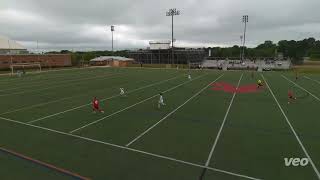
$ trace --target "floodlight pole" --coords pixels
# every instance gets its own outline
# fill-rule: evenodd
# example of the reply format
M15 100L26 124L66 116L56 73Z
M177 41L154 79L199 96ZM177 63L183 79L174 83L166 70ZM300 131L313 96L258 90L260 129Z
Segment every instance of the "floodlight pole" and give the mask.
M10 40L8 40L9 51L10 57L10 63L11 73L13 76L13 64L12 53L11 49Z
M112 54L114 51L113 39L114 25L111 26L112 38Z
M37 41L37 59L39 64L40 62L40 61L39 58L40 60L39 56L39 52L38 39Z
M172 18L172 56L171 63L174 64L174 42L173 27L173 17L177 15L180 15L180 11L175 8L171 9L168 9L170 10L166 12L166 16L171 16Z
M243 61L244 57L245 52L244 54L245 49L245 45L246 35L246 28L248 21L248 15L244 15L242 19L242 21L245 25L244 28L243 43L243 47L242 58Z
M242 49L242 44L243 36L241 34L240 38L240 42L241 41L239 49L240 51L240 60L242 60L242 51L241 47Z

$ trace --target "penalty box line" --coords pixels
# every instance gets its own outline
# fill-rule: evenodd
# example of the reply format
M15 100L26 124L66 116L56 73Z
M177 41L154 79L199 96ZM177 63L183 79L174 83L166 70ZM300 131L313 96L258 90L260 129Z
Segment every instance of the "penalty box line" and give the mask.
M115 148L122 149L133 152L150 156L151 157L155 157L161 159L169 160L170 161L195 167L206 168L213 171L222 173L248 179L257 180L261 180L261 179L248 176L223 170L215 168L209 167L194 163L185 161L170 157L152 153L136 149L131 148L124 146L114 144L102 141L89 138L77 135L64 132L47 128L35 125L22 122L14 120L8 118L0 117L2 120L16 124L23 125L25 126L43 130L49 132L75 138L77 139L81 139L85 141L104 145Z

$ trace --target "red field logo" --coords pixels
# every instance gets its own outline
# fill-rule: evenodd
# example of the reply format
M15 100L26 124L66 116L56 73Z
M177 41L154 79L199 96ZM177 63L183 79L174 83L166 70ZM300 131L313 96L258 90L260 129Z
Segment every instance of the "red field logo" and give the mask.
M230 93L252 93L257 92L261 90L262 90L262 88L258 88L256 84L250 84L237 87L231 84L224 82L217 82L212 84L212 90L218 91L222 91Z

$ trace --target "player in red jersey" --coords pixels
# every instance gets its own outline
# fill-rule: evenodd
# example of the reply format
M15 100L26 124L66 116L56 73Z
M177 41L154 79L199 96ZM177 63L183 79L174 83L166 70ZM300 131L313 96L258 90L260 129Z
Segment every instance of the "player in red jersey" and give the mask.
M92 102L93 110L94 113L98 111L99 112L104 113L104 111L99 108L99 101L95 96Z
M288 104L292 103L290 102L297 99L296 98L291 90L289 90L288 93Z

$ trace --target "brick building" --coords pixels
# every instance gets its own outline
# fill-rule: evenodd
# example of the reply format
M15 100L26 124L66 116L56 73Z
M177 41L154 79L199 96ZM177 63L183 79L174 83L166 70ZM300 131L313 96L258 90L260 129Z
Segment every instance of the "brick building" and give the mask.
M34 63L40 63L42 67L65 67L72 66L71 59L71 55L69 54L48 54L44 55L30 54L27 54L23 55L0 55L0 69L6 69L10 68L11 63L14 64Z

